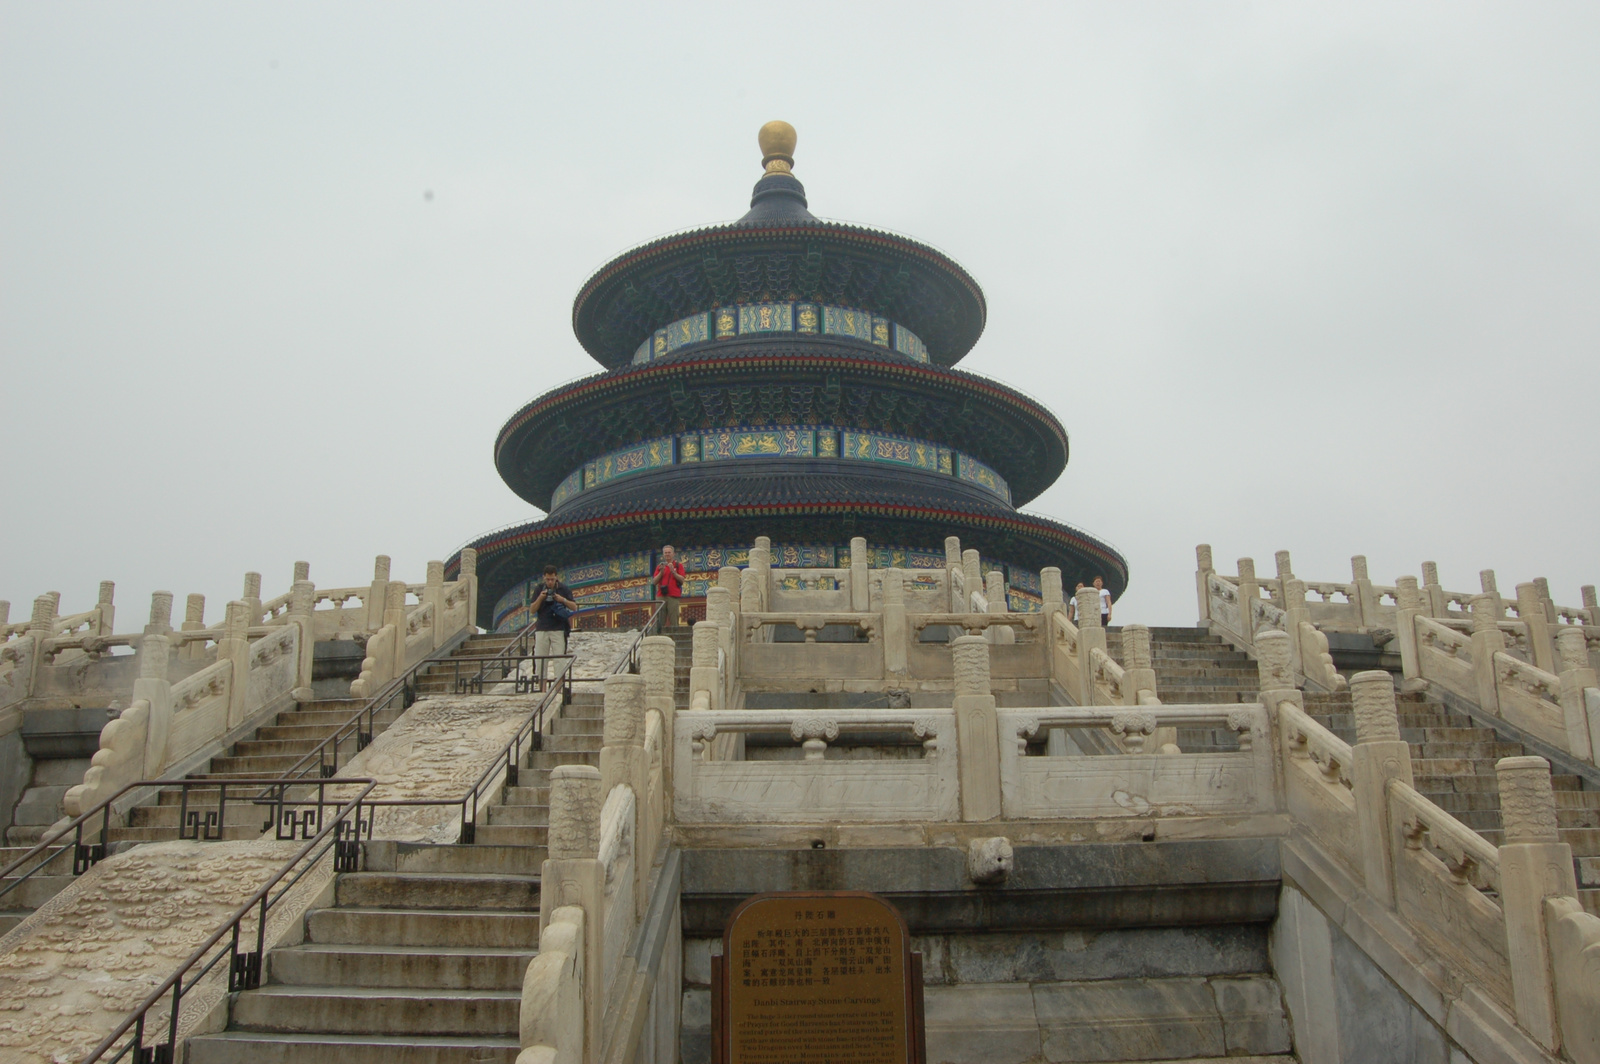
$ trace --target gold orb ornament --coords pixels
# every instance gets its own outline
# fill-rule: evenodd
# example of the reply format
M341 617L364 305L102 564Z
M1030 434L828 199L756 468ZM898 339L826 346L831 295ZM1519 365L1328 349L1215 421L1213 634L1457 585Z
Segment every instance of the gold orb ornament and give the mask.
M758 134L758 142L763 154L762 162L766 173L789 173L793 168L793 154L797 140L797 134L793 126L783 120L774 120L763 125Z

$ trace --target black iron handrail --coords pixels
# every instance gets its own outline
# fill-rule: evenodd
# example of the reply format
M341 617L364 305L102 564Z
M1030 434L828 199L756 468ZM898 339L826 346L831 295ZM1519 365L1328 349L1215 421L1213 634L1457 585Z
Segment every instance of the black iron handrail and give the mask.
M454 650L460 646L470 632L470 628L465 630L462 636L447 643L442 654L430 656L415 664L393 680L372 697L347 721L282 773L286 777L311 776L309 765L314 759L317 767L315 775L325 778L334 776L338 769L340 745L353 736L357 754L372 742L375 730L375 717L399 699L402 711L414 703L416 694L415 680L421 671L449 660Z
M538 622L537 618L516 633L501 651L486 661L476 676L470 678L465 682L475 685L476 691L480 694L487 672L498 663L515 655L526 655L529 650L529 642L532 638ZM458 676L457 681L457 691L462 691L462 681ZM500 671L501 678L505 678L506 672L503 667Z
M622 657L611 670L611 674L639 673L639 654L643 638L659 631L660 623L666 604L664 600L659 603L646 621L634 635Z
M573 659L573 654L540 655L531 653L507 655L503 653L492 658L468 657L450 659L450 664L484 662L484 666L473 676L460 677L460 666L455 666L455 690L457 694L482 694L485 683L493 684L511 683L516 694L543 691L545 678L540 664ZM498 677L490 679L487 674L491 668L499 673ZM525 663L531 664L530 670L525 674L521 666ZM566 674L570 679L570 669Z
M192 778L134 781L47 836L0 871L0 899L46 868L70 848L73 852L73 876L81 875L108 855L112 807L124 794L147 787L180 788L178 840L211 841L224 839L229 787L254 791L248 798L234 798L259 806L272 806L260 830L272 830L280 842L309 837L308 832L322 830L327 786L342 786L359 780L291 779L266 777L217 779ZM215 788L219 798L215 812L189 809L190 791ZM290 798L289 787L317 787L316 800ZM98 841L84 841L96 831L91 823L99 818ZM14 876L22 866L42 855L36 864ZM315 810L298 813L296 808L315 805ZM70 834L72 842L62 842Z
M351 846L357 853L364 819L370 836L371 813L364 818L361 810L376 781L369 779L338 780L338 785L365 785L359 794L347 801L250 899L245 902L127 1016L120 1025L83 1058L82 1064L98 1061L131 1029L133 1035L106 1063L113 1064L132 1052L138 1064L171 1064L174 1058L182 999L225 958L229 958L228 991L233 993L260 987L268 912L332 849L335 853L335 870L340 872L340 854ZM169 991L172 996L166 1042L146 1047L144 1040L147 1014ZM258 909L254 950L240 951L241 925L247 916ZM229 944L206 961L206 955L226 937ZM274 896L273 889L287 877L291 877ZM198 966L186 983L184 977ZM292 872L304 860L299 872Z

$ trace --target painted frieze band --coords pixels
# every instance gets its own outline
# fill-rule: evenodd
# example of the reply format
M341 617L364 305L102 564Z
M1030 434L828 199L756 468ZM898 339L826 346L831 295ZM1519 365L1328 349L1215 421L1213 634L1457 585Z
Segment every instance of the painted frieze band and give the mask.
M919 362L929 362L927 346L915 333L887 319L865 310L806 302L771 302L733 305L695 314L659 329L636 349L631 363L642 364L686 348L742 336L790 333L844 337L891 350Z

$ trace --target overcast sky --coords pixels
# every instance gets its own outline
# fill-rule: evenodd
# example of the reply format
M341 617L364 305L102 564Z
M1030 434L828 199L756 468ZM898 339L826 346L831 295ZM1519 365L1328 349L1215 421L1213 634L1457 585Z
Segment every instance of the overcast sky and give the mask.
M1600 7L1592 3L867 5L97 4L0 5L0 594L23 619L35 594L59 589L64 613L89 608L99 580L117 580L121 630L138 629L153 589L205 593L212 621L256 569L269 596L285 590L297 558L321 587L364 584L380 551L408 581L482 531L538 516L501 483L491 463L495 432L524 401L595 369L570 332L571 299L592 270L624 248L667 231L739 217L760 171L756 129L774 117L798 127L797 170L816 214L906 232L955 256L986 289L989 327L962 367L1020 387L1054 409L1072 436L1068 470L1031 508L1116 544L1132 568L1117 620L1194 624L1193 545L1212 542L1221 568L1288 547L1303 578L1348 579L1350 554L1365 552L1380 583L1437 559L1449 588L1474 589L1479 568L1496 568L1502 589L1545 575L1563 605L1596 580L1600 256Z

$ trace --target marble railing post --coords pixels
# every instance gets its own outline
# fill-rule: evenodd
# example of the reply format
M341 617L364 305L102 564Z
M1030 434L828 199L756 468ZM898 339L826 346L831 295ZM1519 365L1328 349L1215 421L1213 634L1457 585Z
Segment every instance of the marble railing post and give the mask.
M1600 626L1600 599L1597 599L1597 590L1595 585L1584 585L1580 590L1584 610L1587 614L1587 624Z
M1585 632L1578 626L1562 626L1556 637L1560 683L1560 698L1569 744L1573 753L1593 762L1600 747L1600 681L1588 655Z
M261 622L263 614L261 592L262 581L261 574L256 572L247 572L244 577L244 585L241 600L247 604L250 610L249 615L249 625L256 625Z
M855 612L868 612L870 608L870 570L867 542L864 537L853 537L850 541L850 595L851 609Z
M250 647L249 630L253 622L252 617L259 618L259 613L252 613L256 608L249 603L236 600L227 605L225 617L225 632L217 647L217 661L227 660L232 662L227 719L227 727L231 729L243 722L245 714Z
M1494 654L1506 650L1505 636L1498 626L1500 603L1498 594L1486 593L1472 597L1471 606L1472 629L1471 648L1475 687L1478 697L1479 706L1487 712L1498 715L1500 711ZM1493 574L1485 571L1489 575L1488 584L1493 587Z
M1147 694L1153 699L1157 697L1157 680L1153 665L1150 633L1147 626L1140 624L1131 624L1123 627L1122 636L1124 702L1130 705L1142 704Z
M315 590L314 585L308 578L293 582L287 620L298 627L297 643L298 647L297 677L291 695L299 703L314 701L313 680L313 663L315 643L314 620Z
M1406 575L1396 579L1398 607L1397 637L1402 661L1403 691L1425 690L1427 684L1421 675L1416 632L1416 618L1427 614L1424 596L1416 577Z
M1380 625L1378 609L1378 599L1369 575L1367 559L1363 554L1351 557L1352 579L1352 600L1358 607L1358 624L1365 629Z
M973 549L964 549L962 555L962 567L965 592L960 608L954 612L969 613L974 611L971 594L984 591L984 584L981 572L979 551Z
M205 629L204 619L205 595L196 593L187 595L185 613L185 618L180 627L181 632L198 631ZM196 659L204 656L204 642L196 640L184 644L180 652L180 656L187 659Z
M1061 571L1058 567L1050 566L1040 570L1043 605L1042 612L1047 615L1054 613L1065 613L1064 589Z
M1196 574L1196 582L1198 601L1198 622L1201 627L1207 627L1210 619L1209 598L1209 577L1214 574L1213 554L1211 544L1199 544L1196 548L1197 567Z
M1422 564L1422 582L1423 608L1427 616L1435 618L1445 617L1447 610L1444 590L1440 582L1437 563L1425 560Z
M1392 677L1384 670L1358 672L1350 682L1357 736L1351 755L1352 790L1357 814L1360 851L1366 888L1369 894L1389 909L1395 906L1392 835L1386 785L1391 778L1412 786L1414 781L1409 746L1401 737Z
M366 602L367 608L366 631L375 632L382 628L387 604L391 570L391 558L386 555L379 555L375 558L373 579Z
M649 870L652 865L656 840L654 827L646 824L649 768L644 747L647 686L644 676L617 673L604 679L603 737L600 757L601 793L608 796L619 783L629 786L634 794L634 829L635 918L641 917L648 900L646 886Z
M988 601L988 614L1005 614L1009 612L1004 576L999 570L992 570L986 575L985 594ZM1015 631L1008 626L991 626L987 631L990 643L1001 644L1013 644L1015 640Z
M115 613L114 598L115 584L111 581L102 581L99 586L98 600L96 609L97 621L92 634L103 637L112 635L114 631Z
M420 598L423 605L432 605L431 636L431 649L438 648L442 643L445 635L444 628L444 562L439 560L431 560L427 563L424 588Z
M55 633L55 623L59 616L59 605L60 593L52 591L35 598L29 625L29 632L41 640L52 638Z
M882 600L883 628L880 634L884 657L884 676L886 681L901 682L908 678L908 649L909 631L906 613L903 570L893 568L882 571Z
M1302 678L1306 675L1305 654L1301 625L1311 623L1306 598L1306 587L1303 581L1291 576L1284 584L1285 631L1290 635L1289 646L1292 676Z
M293 563L293 573L291 584L309 580L310 578L310 563L307 561L297 561Z
M741 578L741 571L737 566L721 566L717 572L717 576L715 586L726 588L740 603L741 611L743 608Z
M663 784L670 803L675 721L676 677L676 644L670 636L648 636L642 640L640 652L640 673L646 684L646 708L656 712L661 716L663 737L662 768Z
M1559 666L1556 657L1552 625L1546 614L1545 604L1534 582L1516 584L1515 591L1519 619L1526 629L1530 653L1535 666L1548 672L1559 672Z
M1247 644L1253 645L1255 633L1255 609L1260 597L1254 559L1246 557L1237 560L1240 627L1240 634Z
M156 591L152 593L148 622L144 629L144 634L159 634L164 635L172 631L172 610L174 595L168 591Z
M758 536L749 554L749 569L756 574L761 611L766 611L771 601L772 578L770 539L765 536Z
M1494 616L1497 621L1505 618L1505 607L1503 599L1498 592L1495 572L1491 569L1486 569L1479 572L1482 594L1493 597Z
M692 636L692 651L689 692L691 707L696 696L703 692L707 694L710 709L721 709L721 685L718 673L717 662L720 637L717 626L709 621L701 621L694 625Z
M1271 712L1281 703L1290 702L1299 707L1303 706L1303 696L1296 684L1296 674L1292 660L1292 647L1296 640L1289 633L1271 630L1262 632L1256 644L1260 702Z
M1090 706L1094 704L1095 693L1092 654L1093 649L1107 650L1105 631L1101 624L1100 602L1098 590L1090 586L1079 590L1076 595L1078 622L1078 643L1080 690L1071 693L1077 700L1079 706Z
M1500 847L1501 905L1504 915L1516 1020L1548 1050L1557 1050L1559 1041L1543 900L1550 897L1578 897L1571 848L1560 841L1555 799L1551 785L1549 763L1537 756L1501 758L1496 765L1505 842Z
M965 587L958 587L962 583L955 574L962 571L962 549L959 537L949 536L944 540L945 552L945 566L950 612L966 612L967 607L961 602L965 597Z
M1553 626L1558 623L1558 619L1554 602L1549 589L1549 582L1547 577L1537 577L1532 581L1539 600L1542 606L1545 619L1547 623Z
M166 765L173 713L173 703L168 675L169 642L165 634L153 633L141 638L138 653L139 674L134 684L132 701L145 700L149 706L142 776L146 778L158 778Z
M1290 551L1284 550L1278 550L1274 557L1277 575L1272 591L1274 600L1281 608L1288 609L1283 597L1287 581L1295 578L1292 571Z
M461 551L457 580L469 582L467 609L467 623L469 630L476 630L478 613L478 579L476 567L478 555L474 548L465 548Z
M740 616L763 612L759 587L759 578L753 570L745 569L740 572ZM751 642L764 642L770 640L770 632L764 627L748 633ZM736 636L743 640L743 633Z
M724 653L727 669L731 671L734 667L736 650L735 646L736 636L733 626L733 610L732 593L722 587L712 587L707 590L706 601L706 620L717 627L718 643Z
M605 871L598 858L600 838L600 820L604 797L599 769L586 765L563 765L551 769L546 859L541 866L540 901L540 929L543 934L557 908L577 905L585 914L584 968L582 986L585 1033L584 1064L597 1064L603 1031L605 975L604 971Z
M990 644L981 636L965 635L952 642L954 685L953 707L955 719L962 819L969 822L991 820L1001 814L997 710L991 685L989 664Z

